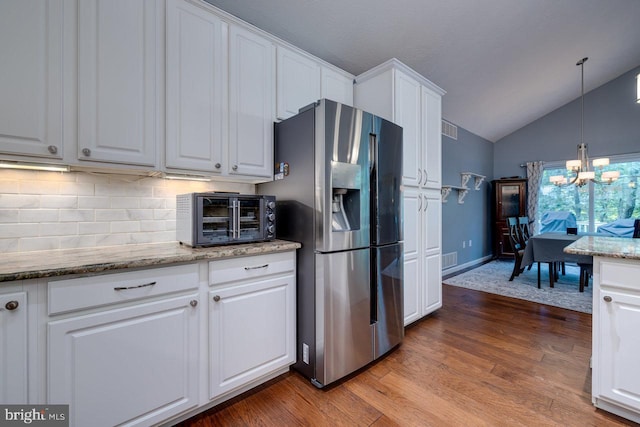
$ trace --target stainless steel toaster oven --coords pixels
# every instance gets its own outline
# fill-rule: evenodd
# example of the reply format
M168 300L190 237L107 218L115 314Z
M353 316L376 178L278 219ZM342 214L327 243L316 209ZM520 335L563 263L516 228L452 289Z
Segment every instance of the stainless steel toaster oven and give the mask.
M176 226L177 240L183 244L194 247L266 241L275 239L276 231L276 216L275 197L266 195L245 195L234 193L221 193L209 192L207 193L193 193L177 195L176 206Z

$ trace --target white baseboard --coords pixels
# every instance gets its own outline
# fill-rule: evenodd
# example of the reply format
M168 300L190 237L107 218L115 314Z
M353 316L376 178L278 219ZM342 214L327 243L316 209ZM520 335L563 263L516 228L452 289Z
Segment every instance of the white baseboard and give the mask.
M460 265L458 265L442 270L442 277L459 271L468 268L483 264L493 258L493 255L487 255L487 256L477 259L468 262Z

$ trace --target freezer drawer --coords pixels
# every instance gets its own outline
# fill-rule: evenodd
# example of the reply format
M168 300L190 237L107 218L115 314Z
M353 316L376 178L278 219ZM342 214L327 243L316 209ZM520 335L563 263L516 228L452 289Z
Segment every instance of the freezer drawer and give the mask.
M328 384L366 365L373 360L373 348L370 309L371 305L370 290L370 249L364 249L316 255L316 358L315 379L320 386Z
M403 242L390 245L372 248L373 279L371 283L372 291L372 313L375 313L374 324L374 360L390 350L401 342L404 336L403 313Z

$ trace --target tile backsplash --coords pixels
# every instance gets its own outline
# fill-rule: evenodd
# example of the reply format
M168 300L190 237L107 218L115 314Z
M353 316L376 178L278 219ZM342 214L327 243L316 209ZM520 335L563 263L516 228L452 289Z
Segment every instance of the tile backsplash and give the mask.
M253 184L169 180L157 178L84 172L53 172L0 170L0 252L36 251L41 250L108 246L128 244L169 242L175 241L175 196L182 193L206 191L235 191L252 195L256 191Z

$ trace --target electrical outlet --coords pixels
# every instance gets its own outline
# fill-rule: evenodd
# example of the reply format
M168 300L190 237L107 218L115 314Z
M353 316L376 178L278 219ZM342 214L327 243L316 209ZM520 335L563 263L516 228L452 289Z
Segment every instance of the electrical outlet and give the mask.
M462 244L462 245L463 250L466 246L466 241L463 241Z
M302 357L304 363L309 364L309 346L305 343L303 343L303 348L302 346L303 352Z
M472 247L472 240L470 239L468 243L468 246L471 247Z

